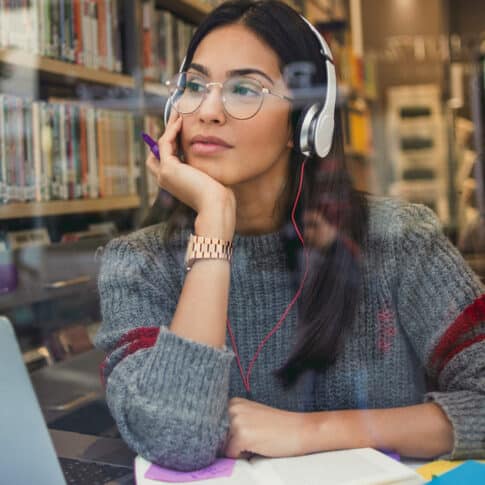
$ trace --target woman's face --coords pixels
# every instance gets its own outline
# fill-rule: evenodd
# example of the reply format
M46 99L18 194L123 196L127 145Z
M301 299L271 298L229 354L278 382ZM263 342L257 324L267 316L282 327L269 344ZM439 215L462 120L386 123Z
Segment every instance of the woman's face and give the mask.
M181 142L186 162L209 175L224 185L233 187L257 180L260 188L264 189L264 183L283 183L287 176L288 163L292 144L292 133L289 118L291 105L289 101L272 95L265 95L261 110L251 119L241 120L233 118L224 111L220 86L213 86L199 108L193 113L184 115L181 133ZM236 24L215 29L204 38L196 49L192 62L187 71L198 75L206 82L222 82L231 77L231 71L246 70L245 78L259 81L263 86L278 94L289 96L289 92L281 78L277 54L244 25ZM193 138L198 136L207 137L216 137L224 141L229 147L214 147L198 143Z

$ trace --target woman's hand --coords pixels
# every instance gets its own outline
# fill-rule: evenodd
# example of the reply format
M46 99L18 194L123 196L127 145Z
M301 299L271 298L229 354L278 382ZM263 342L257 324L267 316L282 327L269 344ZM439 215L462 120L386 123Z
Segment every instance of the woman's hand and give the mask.
M306 431L303 413L291 412L277 409L258 403L241 398L232 398L229 403L229 410L230 428L225 450L226 457L236 458L244 456L249 453L270 457L284 457L300 455L304 453L303 440L303 435Z
M164 133L158 141L160 156L160 162L151 152L146 161L146 165L157 181L158 185L179 200L193 209L198 215L196 222L196 231L199 235L218 237L225 239L231 239L234 232L235 222L236 202L232 190L226 187L205 173L181 161L177 155L177 138L182 128L183 117L173 110Z

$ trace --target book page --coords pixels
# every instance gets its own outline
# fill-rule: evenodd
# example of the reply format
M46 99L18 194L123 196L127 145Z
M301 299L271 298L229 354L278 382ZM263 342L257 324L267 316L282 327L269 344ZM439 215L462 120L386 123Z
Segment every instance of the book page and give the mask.
M257 457L250 460L260 484L283 485L360 485L419 484L424 483L417 473L400 463L375 450L369 449L357 449L313 454L299 457L270 459Z

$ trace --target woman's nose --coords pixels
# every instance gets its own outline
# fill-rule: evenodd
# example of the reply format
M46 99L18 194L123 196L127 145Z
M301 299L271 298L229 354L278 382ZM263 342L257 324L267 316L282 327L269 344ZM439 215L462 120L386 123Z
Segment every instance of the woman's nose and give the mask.
M202 101L199 111L199 116L202 122L212 122L223 123L226 117L222 97L222 87L218 85L213 85L208 87L208 91Z

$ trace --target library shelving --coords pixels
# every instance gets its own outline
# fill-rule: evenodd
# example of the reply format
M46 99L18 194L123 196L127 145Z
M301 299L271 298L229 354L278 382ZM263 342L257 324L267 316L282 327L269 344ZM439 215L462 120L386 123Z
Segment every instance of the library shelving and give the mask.
M0 63L4 63L14 67L19 67L26 68L56 75L60 77L67 77L90 82L131 88L135 88L135 82L133 77L126 75L100 70L42 56L19 49L10 48L2 48L0 51Z
M109 197L96 199L74 200L57 200L37 202L18 202L0 205L0 220L23 218L40 217L60 215L110 211L132 209L137 209L140 205L140 197L136 195L131 196L117 197Z

